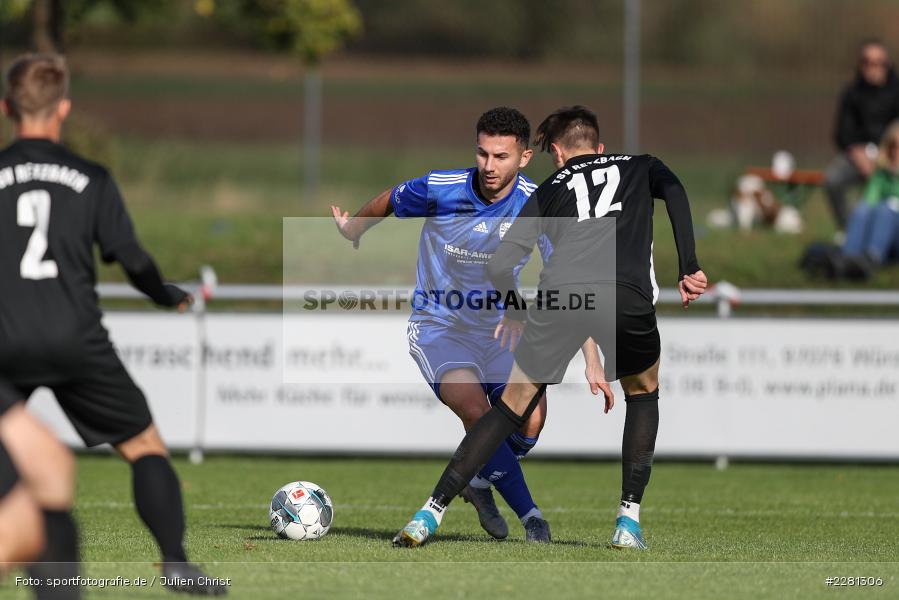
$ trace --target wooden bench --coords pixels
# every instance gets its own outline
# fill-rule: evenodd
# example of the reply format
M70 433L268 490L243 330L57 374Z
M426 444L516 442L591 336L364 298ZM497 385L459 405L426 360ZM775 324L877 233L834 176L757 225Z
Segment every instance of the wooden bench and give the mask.
M783 185L783 192L777 196L786 204L798 207L804 202L807 192L812 191L808 188L815 188L823 186L824 180L824 172L820 170L802 169L793 170L790 176L786 178L777 177L770 167L748 167L743 175L756 175L767 183Z
M777 183L790 185L809 186L819 186L823 185L824 179L824 172L819 170L794 170L788 178L781 178L776 176L771 168L761 167L747 167L745 174L757 175L766 182L771 183Z

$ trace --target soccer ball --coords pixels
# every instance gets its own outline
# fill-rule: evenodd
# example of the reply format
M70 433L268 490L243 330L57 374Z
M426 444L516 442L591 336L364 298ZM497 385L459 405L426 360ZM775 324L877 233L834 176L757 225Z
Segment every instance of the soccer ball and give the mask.
M323 537L329 530L333 520L333 503L323 488L313 483L305 481L295 481L282 486L275 494L272 499L270 513L270 523L274 532L281 538L297 540L314 540Z

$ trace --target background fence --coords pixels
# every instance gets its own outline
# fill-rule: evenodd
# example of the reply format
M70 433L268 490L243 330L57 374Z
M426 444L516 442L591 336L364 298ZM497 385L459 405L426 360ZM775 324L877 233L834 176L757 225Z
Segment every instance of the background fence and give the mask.
M204 451L277 452L316 454L444 454L457 444L459 432L457 420L432 396L408 354L404 312L362 314L343 311L313 316L248 312L207 313L202 302L191 315L112 311L105 319L122 358L145 391L167 443L200 460ZM663 346L661 385L665 423L657 447L658 457L707 458L727 457L808 460L899 460L893 429L899 417L899 322L892 319L738 317L723 319L738 305L896 305L897 292L739 290L718 284L703 302L718 303L718 318L660 318ZM619 451L623 404L606 416L582 380L583 362L576 356L563 383L549 390L549 417L536 456L615 457ZM217 287L214 297L223 300L276 301L302 298L306 287L250 286ZM78 445L77 437L47 392L39 393L31 405L70 443ZM137 295L128 287L103 285L99 288L105 298L133 298ZM675 289L665 289L660 303L680 303ZM305 373L299 382L284 373ZM428 428L409 426L426 421Z

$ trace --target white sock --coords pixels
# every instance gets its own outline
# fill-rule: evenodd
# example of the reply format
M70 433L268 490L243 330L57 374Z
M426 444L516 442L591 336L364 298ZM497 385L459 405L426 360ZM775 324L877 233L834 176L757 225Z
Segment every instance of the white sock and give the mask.
M479 476L480 475L475 475L468 484L473 488L480 489L488 489L493 485L490 481Z
M422 510L426 510L432 513L437 522L438 525L440 525L444 513L447 507L439 505L433 497L429 497L428 501L425 504L422 508Z
M640 505L639 503L629 502L622 500L620 503L616 517L626 516L639 523L639 515Z
M542 514L540 510L536 506L533 508L520 518L520 520L523 525L532 517L537 517L542 519Z

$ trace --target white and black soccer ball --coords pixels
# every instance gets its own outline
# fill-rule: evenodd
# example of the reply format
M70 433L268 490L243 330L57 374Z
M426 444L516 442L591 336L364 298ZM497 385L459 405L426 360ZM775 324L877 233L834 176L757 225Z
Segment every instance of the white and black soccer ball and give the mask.
M334 511L332 501L324 489L313 483L305 481L295 481L282 486L275 494L272 499L270 511L270 523L274 532L281 538L297 540L313 540L321 538L328 532L333 521Z

